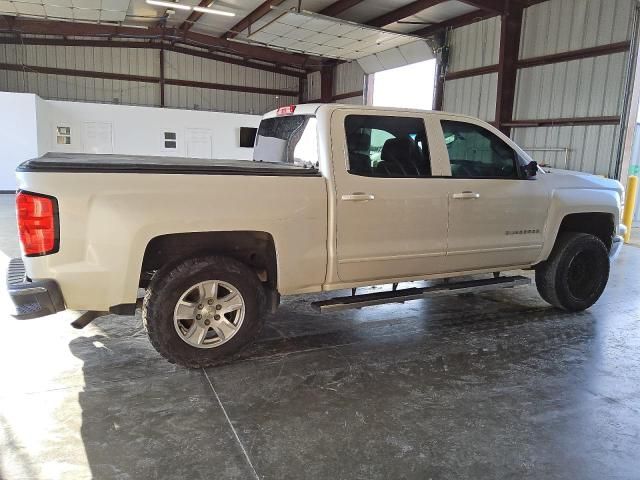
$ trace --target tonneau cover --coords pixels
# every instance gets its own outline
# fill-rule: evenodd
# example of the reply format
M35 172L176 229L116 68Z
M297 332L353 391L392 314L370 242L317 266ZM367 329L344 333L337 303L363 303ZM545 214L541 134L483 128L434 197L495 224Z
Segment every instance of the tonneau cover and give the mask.
M285 176L320 176L317 169L279 163L256 162L249 160L219 160L176 157L129 155L104 154L60 153L48 153L40 157L26 161L18 166L17 171L22 172L99 173L140 173L173 174L232 175Z

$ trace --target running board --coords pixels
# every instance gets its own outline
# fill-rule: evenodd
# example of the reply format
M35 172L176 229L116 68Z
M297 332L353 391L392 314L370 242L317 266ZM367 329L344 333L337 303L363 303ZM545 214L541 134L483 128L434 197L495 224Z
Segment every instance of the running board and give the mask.
M462 281L453 283L447 282L422 288L413 288L391 291L380 292L344 297L338 297L322 301L312 302L311 306L319 312L327 312L378 305L388 303L403 303L407 301L438 295L453 294L491 290L499 288L511 288L531 284L531 279L523 276L513 276L511 277L501 277L486 279Z

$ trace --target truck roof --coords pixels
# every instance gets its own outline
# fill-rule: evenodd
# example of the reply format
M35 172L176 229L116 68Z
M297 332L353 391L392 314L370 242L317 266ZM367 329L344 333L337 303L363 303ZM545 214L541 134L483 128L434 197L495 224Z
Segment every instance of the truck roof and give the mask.
M315 115L321 107L323 110L356 109L370 112L374 111L391 112L402 112L435 115L440 115L444 113L458 117L477 121L480 119L470 116L456 113L452 113L433 110L414 109L394 107L386 107L363 105L359 105L332 103L310 103L306 104L296 104L295 107L294 115ZM263 118L269 118L278 116L278 108L264 114Z

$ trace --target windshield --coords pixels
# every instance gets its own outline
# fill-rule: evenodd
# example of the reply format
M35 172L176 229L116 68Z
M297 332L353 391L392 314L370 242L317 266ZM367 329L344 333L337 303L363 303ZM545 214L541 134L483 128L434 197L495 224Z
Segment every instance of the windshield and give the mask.
M318 168L318 158L316 122L316 118L312 116L297 115L263 119L259 126L254 147L253 160L274 163L283 163L300 166L307 168Z

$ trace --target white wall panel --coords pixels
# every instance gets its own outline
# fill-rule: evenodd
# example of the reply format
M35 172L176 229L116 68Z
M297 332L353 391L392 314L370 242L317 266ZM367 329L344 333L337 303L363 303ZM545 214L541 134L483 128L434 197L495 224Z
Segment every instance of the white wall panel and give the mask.
M520 58L527 58L570 51L629 40L632 34L631 29L633 16L634 0L549 0L525 9L524 13L522 38L520 46Z
M477 117L487 121L495 121L495 115L496 96L497 86L497 73L489 74L448 81L445 83L444 94L443 110L450 112L465 114Z
M19 163L49 152L92 153L98 149L102 153L110 152L127 155L165 155L185 157L193 153L190 137L195 133L207 132L211 138L209 150L203 151L207 158L238 160L252 158L254 149L240 147L240 127L258 127L261 116L215 112L195 111L120 105L44 100L33 94L0 92L0 143L4 146L0 155L0 191L16 190L15 169ZM57 126L64 126L70 129L71 144L66 145L56 144ZM175 148L165 148L164 135L168 131L176 134ZM99 140L92 135L97 127L104 129L105 136Z
M460 71L485 66L497 64L499 59L499 50L501 23L500 17L493 17L476 23L452 30L449 35L449 44L450 48L449 67L450 72Z

